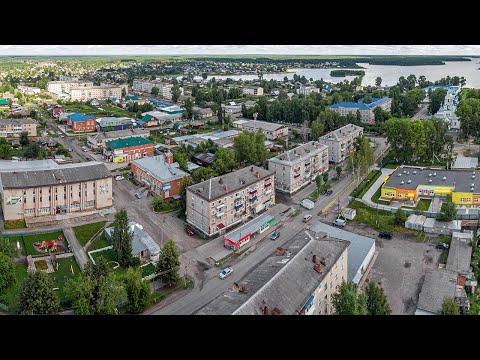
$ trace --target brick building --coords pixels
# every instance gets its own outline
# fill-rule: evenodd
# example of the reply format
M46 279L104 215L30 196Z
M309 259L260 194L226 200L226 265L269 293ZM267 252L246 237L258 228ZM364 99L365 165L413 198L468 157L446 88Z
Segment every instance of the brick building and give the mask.
M76 113L67 116L67 125L71 127L72 131L77 132L87 132L96 130L96 119L94 115L88 115Z
M116 163L121 162L128 162L146 157L152 157L154 154L154 143L149 140L142 137L130 137L106 142L103 152L104 157L107 161Z

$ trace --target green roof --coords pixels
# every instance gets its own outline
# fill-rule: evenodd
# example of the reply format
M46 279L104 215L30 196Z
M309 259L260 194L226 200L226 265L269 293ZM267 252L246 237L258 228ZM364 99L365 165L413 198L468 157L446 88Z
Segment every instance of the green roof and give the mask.
M142 121L147 122L151 119L152 119L152 116L147 114L148 115L146 115L141 119Z
M138 100L138 97L133 95L127 95L126 97L125 95L125 100L130 100L135 101L133 100Z
M9 104L7 99L0 99L0 105L8 105Z
M153 144L153 142L147 139L140 137L128 137L130 138L119 139L111 141L106 142L106 147L109 147L113 149L119 149L126 148L134 146L144 145L149 144Z

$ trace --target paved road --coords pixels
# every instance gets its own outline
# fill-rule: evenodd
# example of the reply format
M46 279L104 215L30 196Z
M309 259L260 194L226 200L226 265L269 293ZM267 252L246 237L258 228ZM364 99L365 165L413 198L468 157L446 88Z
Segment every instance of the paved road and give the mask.
M62 229L65 236L70 246L75 257L77 263L82 270L83 270L85 265L88 261L88 257L87 254L83 248L78 241L76 237L72 228L68 227Z
M412 120L423 119L429 118L428 109L429 104L422 104L420 109L417 112L412 118Z

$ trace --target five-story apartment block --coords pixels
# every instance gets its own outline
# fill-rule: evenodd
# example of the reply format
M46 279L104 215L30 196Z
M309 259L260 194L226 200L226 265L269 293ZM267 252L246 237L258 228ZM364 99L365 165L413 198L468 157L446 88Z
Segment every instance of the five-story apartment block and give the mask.
M358 137L363 135L363 128L353 124L348 124L343 127L329 133L319 138L320 143L329 147L330 162L337 163L343 162L346 158L353 145L354 140Z

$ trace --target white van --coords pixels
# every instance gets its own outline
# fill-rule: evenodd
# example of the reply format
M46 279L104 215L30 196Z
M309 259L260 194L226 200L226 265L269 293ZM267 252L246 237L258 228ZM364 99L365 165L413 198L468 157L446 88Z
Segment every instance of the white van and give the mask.
M303 220L303 222L308 222L312 217L313 216L309 214L305 214L307 215L304 215Z
M308 199L303 199L300 204L301 206L305 207L305 208L310 210L314 208L315 205L314 202Z
M346 220L338 218L337 219L333 221L333 225L340 227L344 227L346 224Z

